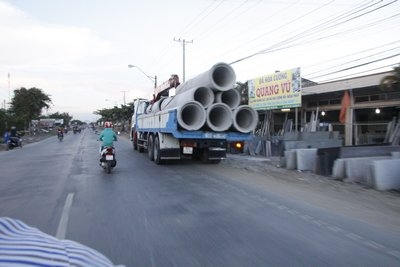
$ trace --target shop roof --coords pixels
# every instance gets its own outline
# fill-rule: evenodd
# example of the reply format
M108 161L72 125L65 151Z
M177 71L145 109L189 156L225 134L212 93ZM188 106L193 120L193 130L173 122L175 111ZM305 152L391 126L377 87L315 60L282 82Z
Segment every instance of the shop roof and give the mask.
M391 74L393 74L393 70L388 72L385 72L367 75L366 76L354 77L346 79L330 82L317 84L302 88L302 95L308 95L326 93L332 92L343 91L349 89L354 89L375 86L379 85L382 78Z

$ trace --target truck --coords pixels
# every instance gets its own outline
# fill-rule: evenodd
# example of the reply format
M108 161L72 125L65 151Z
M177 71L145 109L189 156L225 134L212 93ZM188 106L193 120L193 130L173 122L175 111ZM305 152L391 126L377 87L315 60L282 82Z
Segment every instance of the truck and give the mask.
M223 63L217 63L209 70L188 81L181 84L177 75L172 75L170 79L155 89L152 100L140 98L134 100L130 136L134 150L142 153L147 151L148 158L157 164L161 164L171 160L176 160L188 158L201 160L206 163L218 163L226 157L228 143L237 142L241 143L252 138L253 132L258 122L257 112L249 106L240 104L240 95L234 87L236 83L236 76L230 65ZM167 94L171 89L175 89L175 95Z

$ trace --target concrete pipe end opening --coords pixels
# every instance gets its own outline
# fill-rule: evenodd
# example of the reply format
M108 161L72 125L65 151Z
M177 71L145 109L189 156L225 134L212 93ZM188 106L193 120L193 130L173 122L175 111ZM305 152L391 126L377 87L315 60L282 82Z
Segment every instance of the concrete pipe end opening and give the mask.
M210 106L207 110L207 125L211 130L219 132L220 131L225 131L229 129L232 125L232 112L229 106L223 103L214 103L214 104Z
M240 105L241 97L239 91L235 89L231 89L229 90L217 93L216 96L217 101L220 102L227 104L231 109L235 109L236 108Z
M198 130L202 127L203 127L206 121L206 114L205 110L201 104L195 101L193 101L185 104L179 107L178 106L177 114L178 124L183 128L190 131L191 130Z
M256 128L258 121L258 112L251 107L246 105L242 105L244 106L240 106L233 111L233 125L236 130L243 133L248 133L252 131Z
M219 64L215 64L212 68L212 77L211 75L213 87L217 90L221 91L225 91L234 88L236 81L236 75L232 67L229 65L225 63L217 63Z
M215 96L214 97L214 92L208 87L203 87L205 86L197 88L196 88L193 96L194 100L198 102L204 106L206 108L207 108L212 104L213 104Z

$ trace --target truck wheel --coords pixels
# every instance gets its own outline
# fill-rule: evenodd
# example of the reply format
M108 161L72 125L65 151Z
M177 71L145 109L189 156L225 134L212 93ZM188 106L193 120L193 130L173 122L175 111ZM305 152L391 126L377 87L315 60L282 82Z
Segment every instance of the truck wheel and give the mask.
M136 142L137 148L139 153L143 153L144 152L143 141L142 142L141 140L139 144L139 139L137 138L136 137Z
M154 149L154 153L153 157L156 164L162 164L162 160L160 158L160 145L159 138L160 137L156 136L154 138L154 146L153 144Z
M154 161L154 140L153 135L150 135L148 139L148 149L147 147L148 152L148 156L151 161Z
M137 136L138 135L134 134L132 144L133 142L133 149L136 150L138 149L137 140Z

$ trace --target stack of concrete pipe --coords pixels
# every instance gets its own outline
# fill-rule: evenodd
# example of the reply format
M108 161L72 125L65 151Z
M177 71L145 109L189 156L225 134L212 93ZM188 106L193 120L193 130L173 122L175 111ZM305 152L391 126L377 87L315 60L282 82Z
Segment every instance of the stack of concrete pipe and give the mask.
M209 70L183 83L177 87L175 96L171 97L165 97L154 103L151 107L151 112L159 112L163 110L176 109L178 122L181 127L186 130L211 130L216 132L231 131L235 131L243 133L248 133L254 130L258 121L258 114L253 108L247 105L240 105L241 97L239 93L235 88L236 80L236 74L230 65L223 63L217 63Z

